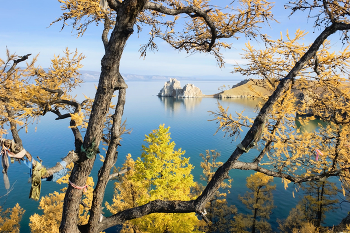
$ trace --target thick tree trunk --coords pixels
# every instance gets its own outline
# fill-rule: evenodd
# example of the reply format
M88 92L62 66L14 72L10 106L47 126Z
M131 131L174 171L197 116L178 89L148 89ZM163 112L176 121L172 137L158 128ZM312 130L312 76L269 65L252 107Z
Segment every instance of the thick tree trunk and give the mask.
M119 67L122 54L127 40L133 31L133 25L135 24L137 16L143 8L146 0L125 0L117 12L117 16L116 25L112 32L110 40L106 48L106 52L101 63L102 67L99 82L86 133L83 144L84 148L89 148L94 140L97 148L101 139L104 125L104 120L108 111L114 91L118 89L126 89L127 87L122 77L119 72ZM60 227L60 232L65 233L70 233L79 232L78 226L79 218L79 206L82 196L82 190L76 189L69 185L65 196L64 202L62 219ZM88 159L84 153L79 152L79 161L75 164L70 177L70 181L78 186L84 186L94 164L95 158ZM89 226L91 232L96 232L97 219L96 214L100 213L100 207L93 206L94 211L91 222L94 226ZM102 195L101 193L94 193L95 197ZM105 186L104 182L99 181L101 186ZM80 147L75 149L80 152ZM99 200L95 199L95 202L100 202ZM115 147L111 153L113 154ZM105 192L104 189L100 191Z

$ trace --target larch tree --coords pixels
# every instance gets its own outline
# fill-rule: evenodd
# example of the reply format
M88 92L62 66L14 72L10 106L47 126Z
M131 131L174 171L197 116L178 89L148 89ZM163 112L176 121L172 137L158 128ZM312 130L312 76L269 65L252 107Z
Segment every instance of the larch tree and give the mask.
M258 232L269 232L272 230L270 224L265 220L269 218L271 213L273 208L274 208L272 190L276 189L276 185L271 185L272 180L273 182L273 177L268 176L258 172L247 177L247 181L246 186L252 191L247 191L244 196L239 196L239 198L242 202L248 209L252 211L252 215L243 215L244 217L239 218L235 218L235 222L232 224L233 226L232 232L238 231L242 225L250 228L252 233ZM244 219L249 219L250 225L240 223L239 221Z
M105 141L108 147L103 164L99 171L96 186L93 192L93 197L88 224L79 225L79 212L83 191L68 185L64 201L60 232L98 232L118 224L153 213L189 213L194 212L205 217L205 205L212 199L231 169L254 170L270 176L283 178L286 184L290 182L300 183L328 176L341 176L345 182L348 174L348 152L346 148L347 120L343 116L348 109L347 104L348 94L345 88L336 88L341 84L340 79L347 70L346 49L341 57L343 62L337 61L330 53L320 56L320 50L329 36L337 32L342 32L342 38L346 41L348 37L347 32L350 28L349 0L340 0L290 1L288 5L292 12L308 10L315 21L315 26L322 29L312 45L293 51L292 42L285 43L280 41L275 42L284 48L275 52L284 51L283 57L287 65L277 66L277 57L265 56L273 61L261 59L255 61L253 57L245 75L259 72L264 78L265 72L273 93L262 105L256 118L241 122L242 118L235 120L228 114L224 113L218 121L223 122L233 131L229 134L235 135L241 127L250 128L239 145L223 165L219 167L201 194L195 200L154 200L139 206L120 211L100 221L100 217L105 189L112 169L118 157L117 149L120 144L120 137L126 131L122 122L127 86L119 71L121 57L128 39L135 29L150 28L150 37L148 43L141 47L141 55L146 55L148 49L156 49L156 38L162 39L175 49L189 53L202 52L213 54L220 66L225 62L219 49L231 47L224 39L242 36L259 37L259 25L273 19L271 3L265 0L246 0L234 1L223 8L211 5L209 0L106 0L102 0L101 8L98 0L59 0L63 14L56 22L63 22L63 26L71 24L80 37L91 24L103 23L102 41L106 50L101 62L101 72L99 82L93 103L89 100L90 109L81 114L82 105L88 104L62 98L62 86L47 87L46 91L52 94L55 100L47 105L46 110L57 114L59 118L70 118L72 131L75 138L75 148L63 159L75 162L69 180L77 187L84 187L91 172L101 140ZM292 128L283 125L291 121L295 112L292 88L306 71L310 69L310 78L314 77L315 83L326 87L330 90L325 96L315 95L314 105L322 113L327 109L327 117L331 119L332 125L315 134L305 134L301 136ZM238 159L257 143L261 137L265 140L264 148L253 162L243 162ZM118 100L110 119L110 125L104 122L111 106L111 100L115 91L118 91ZM305 170L295 172L302 164L311 170L318 171L317 175L311 175ZM323 153L317 161L313 160L313 149L320 149ZM63 168L59 163L54 167L46 169L48 175ZM86 127L86 134L82 137L79 125ZM177 19L184 15L185 25ZM56 108L51 106L59 103L63 108ZM341 68L335 69L333 64L339 64ZM274 65L271 70L266 68L270 65ZM262 67L261 73L256 67ZM303 145L300 149L296 144ZM335 136L329 135L336 132Z
M319 228L324 221L325 217L325 213L329 211L334 211L339 208L338 206L339 200L336 198L338 193L338 189L335 183L327 180L322 180L320 181L311 181L305 183L301 186L305 193L305 195L299 204L304 212L305 220L312 223L315 227Z
M267 175L282 178L286 188L289 182L297 184L308 181L318 180L332 176L338 176L345 188L349 178L349 101L349 90L348 86L349 72L349 53L348 46L344 46L342 50L338 52L331 48L328 37L338 31L341 32L341 39L347 44L350 15L348 11L349 1L291 1L285 6L294 12L308 10L310 18L315 18L315 27L323 29L311 45L300 44L299 40L304 37L305 32L297 30L294 37L288 33L275 40L264 35L265 49L256 49L248 42L243 57L247 59L248 65L236 66L235 71L247 76L252 75L261 77L265 82L256 83L274 92L269 98L264 95L256 119L250 118L239 112L235 117L220 105L218 111L213 113L214 119L219 123L219 127L229 136L237 136L244 127L248 132L228 161L227 168L232 168L258 171ZM259 145L261 149L252 162L242 162L237 160L242 154ZM311 122L317 117L325 123L312 132L302 130L296 123L296 117L301 125L305 126Z
M182 156L186 153L180 149L175 150L175 142L171 141L169 129L165 127L161 124L158 129L152 131L145 139L146 145L142 145L142 154L134 162L129 155L122 169L129 168L129 171L122 178L120 182L116 182L116 187L112 205L108 204L105 206L114 214L120 211L145 204L151 201L158 200L189 200L194 199L190 191L195 185L191 172L194 167L189 163L189 159ZM194 213L154 213L143 217L126 222L123 226L123 232L128 232L130 228L135 232L196 232L199 225L199 221Z

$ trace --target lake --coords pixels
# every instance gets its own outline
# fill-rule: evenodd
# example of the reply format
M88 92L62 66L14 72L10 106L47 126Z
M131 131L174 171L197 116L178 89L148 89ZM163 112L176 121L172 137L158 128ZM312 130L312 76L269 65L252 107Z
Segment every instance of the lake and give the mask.
M141 146L146 135L161 124L170 127L171 138L176 144L176 149L181 148L186 151L185 156L190 158L190 163L195 166L193 173L195 180L199 181L202 171L200 167L201 159L199 155L209 149L214 149L221 153L220 161L225 161L235 149L241 138L233 142L231 138L224 138L222 133L214 134L218 126L212 121L207 121L213 118L207 111L216 111L218 102L225 108L229 107L229 112L233 113L244 111L249 116L255 116L257 100L245 99L228 99L220 100L213 98L178 99L168 98L160 98L156 96L159 91L163 86L165 81L155 81L153 82L127 82L128 85L124 118L127 122L127 128L132 130L131 134L123 135L117 163L117 167L122 165L128 152L135 160L141 153ZM69 120L54 121L55 115L49 114L39 119L37 124L30 125L28 133L21 131L24 148L33 155L42 158L44 166L52 167L71 150L75 147L72 133L69 127ZM29 216L36 212L41 213L37 210L39 202L29 199L30 183L28 183L28 170L26 166L16 163L10 165L8 173L11 185L16 181L13 191L7 196L0 199L5 209L13 206L17 203L26 210L21 223L21 232L30 232L29 225ZM277 188L273 193L275 208L269 221L275 231L278 226L276 219L285 219L288 215L291 208L295 207L301 197L301 193L296 193L295 198L291 195L294 188L292 183L286 191L280 179L274 178ZM231 191L227 198L230 204L235 204L239 213L247 213L245 206L238 200L238 195L243 195L247 191L246 184L246 177L250 175L251 171L232 170L229 174L233 180ZM213 94L218 92L218 86L236 84L238 81L188 81L201 89L204 94ZM327 213L326 225L338 224L346 215L350 206L343 204L341 209L334 213ZM83 94L93 98L97 83L83 83L74 93L79 101L83 99ZM58 191L65 186L52 182L42 182L41 197L54 191ZM241 161L250 161L259 152L255 148L241 157ZM111 201L113 196L113 182L109 182L105 196L105 201ZM97 180L97 172L102 164L97 158L92 174L96 183ZM6 191L3 184L0 184L0 196L4 195ZM181 81L183 87L187 82ZM246 134L242 132L242 137ZM104 214L108 216L109 212Z

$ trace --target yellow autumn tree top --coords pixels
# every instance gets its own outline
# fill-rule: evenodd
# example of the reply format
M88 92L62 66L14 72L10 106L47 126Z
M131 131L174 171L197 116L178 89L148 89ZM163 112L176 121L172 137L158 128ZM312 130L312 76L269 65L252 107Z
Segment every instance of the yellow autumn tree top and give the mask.
M171 141L169 129L164 127L164 125L160 125L158 129L154 130L146 137L145 141L147 144L142 146L142 155L135 162L129 154L126 161L123 166L123 169L128 168L129 170L119 181L115 183L115 193L112 204L106 203L106 207L114 214L125 209L142 205L154 200L188 200L192 199L191 190L195 185L191 173L193 166L189 163L189 159L181 156L186 152L180 149L175 150L175 143ZM123 225L123 232L163 232L166 230L180 232L191 232L196 231L199 221L194 213L172 214L154 213L141 218L132 220Z

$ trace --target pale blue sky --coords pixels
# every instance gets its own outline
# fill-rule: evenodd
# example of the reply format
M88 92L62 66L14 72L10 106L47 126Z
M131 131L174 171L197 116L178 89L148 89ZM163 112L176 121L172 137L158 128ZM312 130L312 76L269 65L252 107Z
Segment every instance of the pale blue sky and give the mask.
M104 51L101 39L102 26L98 27L91 25L83 37L77 38L72 28L68 27L61 31L62 23L57 23L50 27L50 23L59 17L62 13L59 2L54 0L14 0L10 1L0 0L1 4L0 13L0 58L5 59L6 45L11 52L21 55L29 53L35 54L40 53L38 64L45 68L49 66L50 60L54 54L61 54L63 50L67 47L71 50L77 49L87 57L83 62L84 66L82 70L100 71L100 62ZM217 65L214 57L206 54L199 54L189 55L184 52L179 53L164 42L158 40L159 52L149 52L145 60L139 57L139 45L147 42L148 38L141 34L139 39L137 33L134 33L128 41L123 56L121 66L121 73L144 75L193 76L201 77L206 76L218 76L227 78L237 76L230 73L234 62L242 63L240 54L244 45L248 40L244 38L228 40L229 43L233 43L232 49L223 51L226 62L225 68L220 69ZM309 31L311 30L304 43L310 43L317 35L318 29L313 33L313 21L307 22L306 18L306 14L301 14L288 18L290 11L284 9L283 4L288 1L278 1L274 10L275 17L280 23L272 23L270 27L266 25L262 25L264 34L265 32L275 38L279 37L280 31L286 32L287 28L291 34L298 28ZM231 3L233 0L212 0L214 5ZM341 46L341 42L335 41L336 45ZM256 45L262 47L262 43ZM338 34L335 38L339 38Z

